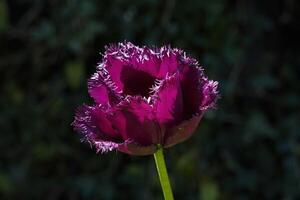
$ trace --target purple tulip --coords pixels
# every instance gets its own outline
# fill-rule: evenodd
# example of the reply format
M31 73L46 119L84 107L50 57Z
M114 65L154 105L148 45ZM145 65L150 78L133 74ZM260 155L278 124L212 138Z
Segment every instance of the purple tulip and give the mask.
M97 151L104 152L110 151L115 149L128 154L137 155L149 155L154 153L157 149L159 145L165 148L170 147L187 139L192 135L206 110L214 107L218 97L217 82L207 79L204 74L203 70L195 59L188 57L184 51L166 46L160 48L140 47L136 46L129 42L114 44L106 47L102 62L97 66L97 72L88 80L88 88L90 96L95 100L94 106L83 105L77 109L75 119L72 124L75 129L83 135L83 140L88 142L96 147Z

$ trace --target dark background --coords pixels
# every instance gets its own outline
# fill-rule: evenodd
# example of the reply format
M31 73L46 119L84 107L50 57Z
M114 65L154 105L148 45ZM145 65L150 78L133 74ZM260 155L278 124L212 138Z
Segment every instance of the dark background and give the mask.
M222 98L218 103L218 109L207 113L196 132L191 139L166 151L167 162L176 199L193 200L239 199L243 200L258 199L278 199L289 200L300 199L300 57L299 50L300 22L300 6L298 0L258 0L254 1L238 0L202 0L186 1L124 0L67 0L10 0L6 1L0 0L0 7L0 156L0 199L41 199L45 200L64 199L99 199L103 200L120 199L163 199L152 156L140 157L129 156L118 152L112 152L104 155L98 154L86 144L80 143L79 137L70 127L76 107L84 102L91 103L87 90L86 80L94 71L106 44L127 40L139 45L159 45L168 44L185 50L203 65L209 78L219 81Z

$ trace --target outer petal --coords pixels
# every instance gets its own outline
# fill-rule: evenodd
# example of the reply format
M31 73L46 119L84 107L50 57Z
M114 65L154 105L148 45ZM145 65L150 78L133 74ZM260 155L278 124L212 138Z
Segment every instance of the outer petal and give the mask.
M203 73L201 68L197 68L196 66L186 66L182 69L181 76L181 86L183 93L184 114L184 120L190 119L193 115L197 114L201 105L202 99L202 93L201 80L203 76Z
M97 106L93 107L84 105L77 109L74 122L72 124L75 130L82 134L83 138L81 139L88 142L92 145L96 147L97 151L106 152L115 149L124 142L118 134L113 130L111 122L107 118L106 114L101 107Z
M199 113L209 108L214 107L215 103L219 96L217 90L218 82L213 81L209 80L204 76L203 69L197 66L197 63L194 63L182 68L181 75L181 85L183 93L184 111L184 121Z
M207 109L215 107L216 102L219 97L219 94L217 90L218 86L218 82L216 81L209 80L205 78L203 81L202 93L202 97L201 110L207 110Z
M122 98L120 93L117 90L115 86L110 79L106 75L99 71L98 70L88 81L88 89L90 96L94 98L94 99L98 104L107 105L105 104L112 105L116 104L120 102Z
M132 155L136 155L140 156L145 155L151 155L155 153L157 149L157 146L153 144L154 145L142 146L137 144L133 142L128 141L123 144L118 146L117 150L122 152L125 153Z
M216 101L218 97L217 87L218 83L213 81L209 81L205 76L204 78L202 69L194 66L187 66L189 67L184 67L181 73L181 85L183 96L183 106L184 104L183 113L183 119L184 121L177 125L166 130L164 144L166 147L171 146L178 143L183 141L190 137L197 127L197 126L205 111L209 108L214 107Z
M199 116L195 116L188 120L184 121L178 125L168 130L167 131L166 135L169 136L165 138L164 148L165 147L170 147L178 143L180 143L186 140L193 134L197 127L202 117L202 115L197 115Z
M153 113L152 107L141 97L130 97L130 96L116 107L113 115L110 120L112 121L115 130L121 135L123 140L129 140L135 143L140 146L151 146L157 144L159 138L160 132L159 126L155 120L155 117Z
M151 97L153 102L153 107L156 113L156 116L159 123L164 126L165 125L169 126L170 125L175 124L180 121L182 120L183 108L183 96L180 83L180 73L176 73L171 76L167 75L165 79L158 84L159 85L154 88L154 93Z
M129 140L126 141L122 143L116 143L112 142L102 141L95 142L95 147L96 145L97 152L105 153L105 152L114 150L115 149L124 153L126 153L132 155L142 156L147 155L152 155L157 149L156 145L145 146L141 146Z

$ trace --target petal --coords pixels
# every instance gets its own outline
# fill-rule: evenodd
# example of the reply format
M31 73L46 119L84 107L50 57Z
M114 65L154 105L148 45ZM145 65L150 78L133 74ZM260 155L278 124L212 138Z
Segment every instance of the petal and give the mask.
M129 66L141 71L148 73L153 76L155 76L158 74L161 61L160 55L160 49L156 48L143 47L143 48L136 46L129 42L113 44L106 46L106 50L104 56L104 62L106 66L110 73L114 76L119 73L122 66Z
M133 97L129 96L114 109L114 114L110 120L111 120L115 128L122 137L123 140L130 140L137 144L141 146L147 146L157 144L159 139L160 133L159 127L155 119L152 108L142 97Z
M197 68L196 66L186 66L182 69L181 74L181 86L183 95L184 115L184 120L190 119L193 115L198 113L201 105L202 99L202 91L201 80L203 76L203 72L201 68Z
M112 123L108 120L107 115L103 109L105 109L98 106L92 107L94 106L88 106L84 105L79 107L76 111L75 119L72 125L76 131L83 135L82 140L88 142L92 145L96 147L97 151L105 152L110 151L116 148L124 142L121 137L113 128Z
M124 144L122 142L121 144L109 141L103 141L99 140L101 141L94 141L94 145L97 151L97 153L101 152L102 153L107 153L107 152L120 148L118 147Z
M204 110L214 107L217 99L220 97L217 90L218 82L213 81L209 80L204 76L202 68L197 67L197 65L191 65L182 69L181 76L181 85L183 93L184 115L184 120L191 118L193 115L198 114Z
M145 155L151 155L155 153L157 149L157 145L153 144L152 145L142 146L137 144L133 142L130 142L130 139L129 141L122 144L117 147L117 150L122 152L125 153L132 155L136 155L140 156Z
M165 140L164 146L165 148L170 147L178 143L180 143L186 140L193 134L197 127L202 117L202 113L201 115L195 116L188 120L183 121L183 122L176 126L166 131L168 132L165 135Z
M97 138L98 132L97 128L96 127L93 123L91 117L91 113L93 109L92 107L86 105L82 105L76 109L75 118L72 124L71 125L73 126L74 130L78 132L83 135L84 139L90 140L89 139Z
M92 75L92 76L88 81L88 90L91 97L93 97L95 101L99 104L107 105L112 105L116 104L120 102L122 98L120 94L110 79L104 74L100 71L99 71Z
M154 58L157 56L152 55L152 58L148 55L143 53L144 49L139 48L129 43L124 44L120 43L117 45L112 45L109 47L107 47L104 58L104 61L99 67L100 70L106 70L110 76L111 80L115 83L116 87L126 95L139 95L147 97L150 91L151 86L154 85L155 77L151 74L155 72L145 69L154 69L157 64Z
M110 78L114 83L120 92L121 91L122 91L124 87L124 83L121 80L121 72L124 66L128 66L127 62L121 57L116 57L116 55L114 54L108 54L106 53L104 58L104 62L99 65L98 68L102 71L107 70L108 74L109 74Z
M159 72L157 76L159 78L163 78L168 74L172 74L176 72L180 65L179 58L180 57L182 52L180 50L176 49L171 49L170 45L165 47L162 47L160 51L161 51L161 62Z
M206 109L215 107L216 102L219 97L219 94L217 89L218 87L218 82L216 81L209 80L205 79L203 84L202 91L202 97L201 110L206 110Z
M164 137L164 146L169 147L181 142L187 139L192 135L201 119L207 109L215 106L215 103L219 96L217 90L218 82L208 80L204 75L202 69L198 67L194 64L190 65L190 66L182 68L181 79L181 86L183 95L184 113L183 121L180 124L168 129Z
M140 70L148 73L152 76L158 78L158 74L160 69L161 61L159 50L154 48L144 47L142 53L141 51L141 55L139 57L143 59L135 59L136 64L134 65Z
M163 125L168 125L175 124L180 121L182 120L183 108L183 94L181 89L180 80L180 73L176 73L171 76L167 75L165 79L158 84L159 85L154 88L154 93L151 97L151 98L153 102L153 107L156 113L156 116L159 123Z
M132 155L142 156L147 155L152 155L157 149L157 145L141 146L129 140L128 140L122 143L117 143L109 141L99 141L95 142L94 146L96 147L98 154L98 152L105 153L109 151L111 151L115 149L121 152L126 153Z

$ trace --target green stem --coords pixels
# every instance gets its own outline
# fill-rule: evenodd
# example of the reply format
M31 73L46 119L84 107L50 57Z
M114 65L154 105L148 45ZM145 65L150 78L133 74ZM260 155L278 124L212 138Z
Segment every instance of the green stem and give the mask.
M154 153L154 156L158 173L161 185L163 191L164 199L167 200L174 200L173 194L168 175L164 158L163 152L163 148L159 145L159 146L158 150Z

